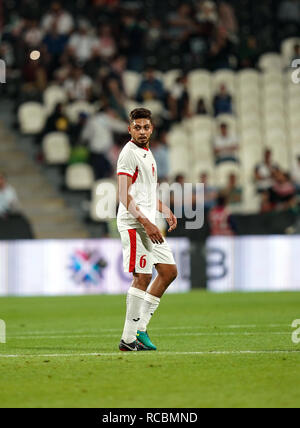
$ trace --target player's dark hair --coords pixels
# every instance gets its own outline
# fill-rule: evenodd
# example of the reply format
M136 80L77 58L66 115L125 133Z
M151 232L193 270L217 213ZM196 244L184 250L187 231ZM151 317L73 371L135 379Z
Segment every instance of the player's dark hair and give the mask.
M148 119L153 123L152 117L152 113L150 110L143 108L136 108L138 109L134 109L130 114L130 122L133 122L134 120L141 119Z

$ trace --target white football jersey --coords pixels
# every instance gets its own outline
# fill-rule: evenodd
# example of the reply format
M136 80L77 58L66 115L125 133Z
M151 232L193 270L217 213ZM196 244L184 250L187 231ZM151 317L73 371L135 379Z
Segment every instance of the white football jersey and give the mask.
M157 206L157 167L156 162L151 150L141 148L131 141L126 144L121 153L118 160L117 173L119 175L127 175L133 178L133 184L130 193L137 205L145 216L155 225ZM137 221L133 215L129 213L124 205L120 203L117 219L118 228L120 232L132 229L142 228L141 224Z

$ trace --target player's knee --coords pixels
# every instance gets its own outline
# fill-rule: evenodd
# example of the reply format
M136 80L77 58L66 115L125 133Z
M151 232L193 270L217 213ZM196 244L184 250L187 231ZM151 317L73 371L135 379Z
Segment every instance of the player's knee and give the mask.
M139 274L141 275L136 275L136 281L141 287L146 288L150 285L152 279L152 275L148 274L150 275L144 274Z
M165 283L170 284L177 278L178 274L177 267L174 265L169 265L167 269L165 269L159 273L161 277L164 281Z
M178 275L178 271L176 266L174 265L173 267L173 264L170 268L169 275L170 279L170 283L175 281Z

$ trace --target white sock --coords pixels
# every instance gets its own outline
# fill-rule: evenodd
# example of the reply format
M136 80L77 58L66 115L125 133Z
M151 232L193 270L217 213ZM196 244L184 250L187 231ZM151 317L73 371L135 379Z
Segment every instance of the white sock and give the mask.
M127 297L126 303L127 307L125 324L122 339L125 343L130 344L136 340L136 336L140 320L141 320L141 308L144 302L145 292L141 290L131 287L128 292Z
M147 329L149 323L151 319L158 307L160 303L160 298L154 296L148 293L145 293L144 300L143 304L141 308L141 320L137 329L146 333Z

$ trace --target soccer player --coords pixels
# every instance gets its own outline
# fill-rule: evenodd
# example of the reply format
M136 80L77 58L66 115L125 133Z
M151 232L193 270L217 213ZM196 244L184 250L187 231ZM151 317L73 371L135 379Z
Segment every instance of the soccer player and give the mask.
M157 349L148 336L147 328L152 316L159 306L160 300L169 286L177 278L177 269L172 252L155 223L157 211L163 213L169 225L169 233L177 228L177 220L175 216L167 206L157 199L157 169L155 160L149 148L150 140L154 129L151 111L141 108L131 111L130 118L129 132L132 138L123 149L119 157L117 170L118 178L120 203L117 221L123 247L124 272L133 274L133 282L127 296L127 309L124 330L119 347L121 351L153 351ZM151 285L153 265L159 274Z

